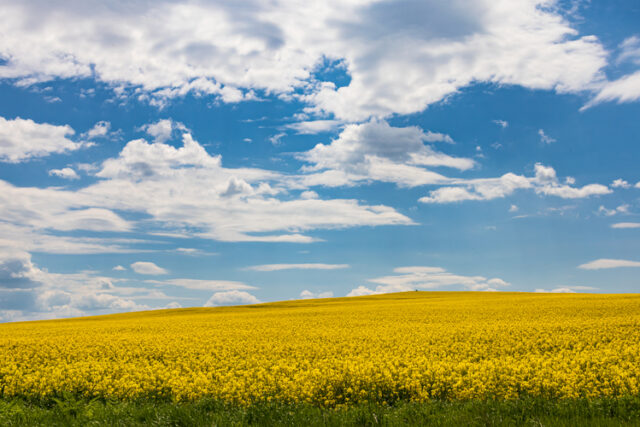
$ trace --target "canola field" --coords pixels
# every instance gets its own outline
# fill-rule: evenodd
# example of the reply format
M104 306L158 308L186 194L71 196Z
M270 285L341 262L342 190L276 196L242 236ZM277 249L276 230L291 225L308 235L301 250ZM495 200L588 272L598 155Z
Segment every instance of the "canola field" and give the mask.
M297 301L239 307L178 309L52 321L0 324L0 397L50 397L70 393L83 397L102 397L123 399L154 398L189 401L206 397L240 405L269 401L335 406L368 401L379 402L510 398L533 396L548 398L589 398L640 395L640 295L613 295L441 292L412 292L363 297Z

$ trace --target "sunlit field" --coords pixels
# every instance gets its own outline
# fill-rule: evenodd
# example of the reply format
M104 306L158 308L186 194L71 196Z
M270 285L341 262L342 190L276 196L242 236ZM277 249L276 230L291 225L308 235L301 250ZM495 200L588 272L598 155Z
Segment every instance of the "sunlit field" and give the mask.
M640 383L640 295L568 295L513 293L468 293L412 292L365 297L296 301L238 307L177 309L64 320L0 324L0 391L3 397L47 398L71 394L80 398L155 399L185 402L205 398L242 406L268 402L309 404L316 407L337 407L369 402L390 405L398 402L455 401L533 397L552 399L638 396Z

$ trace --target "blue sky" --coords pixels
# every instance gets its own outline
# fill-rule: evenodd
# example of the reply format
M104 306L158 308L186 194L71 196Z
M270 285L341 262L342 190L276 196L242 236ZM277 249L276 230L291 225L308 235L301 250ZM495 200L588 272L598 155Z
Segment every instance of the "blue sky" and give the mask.
M640 29L640 6L632 1L591 2L585 1L426 1L280 2L70 1L60 5L35 1L1 2L0 35L0 321L39 319L172 307L229 305L300 298L354 295L412 290L542 291L553 292L638 292L640 264Z

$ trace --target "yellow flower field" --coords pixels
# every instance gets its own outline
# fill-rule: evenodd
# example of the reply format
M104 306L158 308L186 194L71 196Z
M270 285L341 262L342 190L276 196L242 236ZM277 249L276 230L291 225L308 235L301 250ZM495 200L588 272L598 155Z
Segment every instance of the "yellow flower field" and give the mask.
M640 388L640 295L613 295L438 292L414 292L365 297L296 301L240 307L177 309L65 320L0 324L0 396L53 396L64 391L89 396L128 398L155 396L188 401L206 396L237 403L272 400L332 405L368 400L382 401L434 399L505 398L529 395L557 398L638 395Z

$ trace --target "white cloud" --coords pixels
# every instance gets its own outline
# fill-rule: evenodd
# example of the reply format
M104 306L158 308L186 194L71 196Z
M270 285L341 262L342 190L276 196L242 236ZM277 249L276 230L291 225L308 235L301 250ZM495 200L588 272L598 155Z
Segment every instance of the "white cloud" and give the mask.
M612 188L620 188L627 189L631 187L631 185L625 180L621 179L617 179L613 181L611 185Z
M411 224L408 218L385 206L362 206L356 200L280 199L274 196L285 192L291 178L268 171L248 168L228 169L221 167L221 156L211 156L188 134L183 134L183 147L176 148L162 144L149 144L142 140L130 141L117 158L107 160L98 175L105 180L81 191L97 203L103 203L114 208L146 212L162 223L183 224L191 228L198 236L227 241L274 241L311 242L312 238L299 234L299 231L321 228L337 228L361 225L394 224ZM287 234L272 234L286 230Z
M299 198L291 197L288 189L305 190L301 178L260 169L242 168L231 169L222 167L220 156L210 154L186 132L181 147L138 140L130 141L117 157L106 159L95 174L99 181L80 189L17 187L0 180L0 216L4 221L0 227L9 227L1 236L22 236L15 240L31 250L42 250L45 240L57 251L83 251L91 240L91 254L98 250L101 242L105 251L122 251L122 247L108 246L109 238L86 240L79 246L65 245L73 240L79 243L79 237L47 236L48 230L130 231L142 223L149 234L179 234L225 241L263 241L308 243L316 240L302 232L309 230L396 224L401 225L413 224L409 218L386 206L367 206L356 200L310 198L311 192ZM140 221L123 219L117 211L142 214L150 219Z
M637 101L640 97L640 71L622 77L617 80L605 83L595 97L582 107L581 110L587 109L593 106L604 102L615 101L619 103L624 103Z
M353 289L346 295L347 297L364 296L377 294L377 292L364 286L361 285L356 288Z
M121 265L116 265L118 266L113 267L113 270L118 271L124 271L127 269Z
M640 190L640 181L636 183L634 187L637 188L639 188Z
M165 306L164 308L169 309L183 308L181 307L183 306L179 303L175 301L173 301Z
M612 209L608 209L601 205L598 210L598 213L602 214L606 216L613 216L619 214L628 214L629 212L629 205L627 204L623 204L625 205L621 205L616 208Z
M68 125L60 126L43 123L37 123L29 119L16 118L10 121L0 116L0 162L16 163L38 157L44 157L54 153L61 153L79 149L87 145L72 141L69 137L74 135L75 131Z
M144 130L148 135L154 138L154 142L163 143L172 138L173 132L178 130L186 131L186 127L181 123L168 119L162 119L157 122L145 125L139 129Z
M556 142L556 139L555 139L551 137L546 134L545 133L543 129L539 129L538 131L539 137L540 135L540 140L542 143L549 144Z
M423 203L446 203L459 202L469 200L489 200L497 198L503 198L511 194L518 189L523 189L532 188L533 184L531 179L511 173L508 173L499 178L492 178L469 180L458 180L454 182L463 186L451 187L442 187L436 190L431 191L429 195L418 199Z
M586 291L597 290L597 288L585 286L566 286L564 287L560 287L548 290L540 288L537 289L533 292L540 293L573 293L582 291Z
M509 123L508 122L504 120L496 119L497 120L493 120L493 124L494 123L503 128L507 128Z
M272 136L268 138L272 145L277 146L281 144L282 142L282 138L286 136L286 133L279 133Z
M308 190L306 191L301 192L300 197L303 199L318 199L319 197L318 193L317 192Z
M56 176L65 179L73 180L78 179L80 178L77 173L73 169L69 167L64 167L66 168L59 169L55 169L49 170L49 175L52 176Z
M578 188L565 185L559 183L555 170L551 167L535 163L535 177L529 178L511 173L506 174L499 178L488 178L464 180L460 179L449 179L450 183L457 186L444 187L431 191L429 195L418 199L423 203L448 203L472 200L491 200L497 198L503 198L510 195L518 189L533 189L537 194L551 195L566 199L584 198L596 195L608 194L612 192L608 187L598 184L591 184Z
M92 139L104 137L108 136L111 127L111 123L107 121L99 121L89 130L82 135L88 139Z
M140 251L127 247L132 244L146 242L138 239L131 239L104 237L76 237L53 234L38 227L22 226L4 222L0 222L0 248L8 248L12 250L17 250L63 254L81 254L114 253L135 252ZM83 227L92 226L91 221L77 223Z
M261 302L254 296L248 292L236 290L231 291L219 292L214 293L209 300L205 303L205 307L223 306L234 305L238 305L257 304Z
M373 121L365 123L347 125L336 139L329 144L318 144L311 150L297 154L297 158L310 164L302 169L306 172L318 172L301 178L304 185L324 185L329 186L352 185L356 182L373 180L391 182L404 186L412 186L430 184L447 181L446 177L424 168L441 166L463 170L471 169L476 163L470 159L453 157L435 150L424 143L443 142L454 142L449 135L424 131L417 126L403 127L392 127L386 121Z
M616 59L616 63L619 64L625 62L631 62L637 65L640 65L640 37L634 35L626 39L620 44L619 49L620 53Z
M305 121L294 123L288 124L284 128L294 130L298 134L316 134L324 132L330 132L336 130L343 122L336 120L314 120L312 121Z
M248 285L242 282L222 280L211 280L191 279L180 278L176 279L172 279L160 281L156 280L148 280L145 282L161 286L175 286L187 289L207 291L220 291L243 290L248 290L257 289L256 287Z
M246 268L247 270L260 271L276 271L296 269L309 270L309 269L320 270L330 270L350 268L348 264L333 264L311 263L306 263L304 264L271 264L251 266Z
M620 223L616 223L611 225L612 228L621 229L636 228L640 228L640 223L630 222L622 222Z
M136 273L146 275L159 275L168 274L168 271L158 266L152 262L146 262L141 261L130 264L130 266Z
M517 205L513 204L512 204L509 209L509 212L512 213L518 212L519 209Z
M162 106L174 97L188 94L213 95L228 103L254 98L256 89L307 102L316 112L333 114L339 119L354 120L417 112L477 81L567 92L590 90L605 78L601 70L606 64L607 53L595 36L581 36L546 0L494 1L486 0L445 2L413 0L365 2L336 0L308 2L302 7L293 0L278 2L252 2L241 7L235 2L174 2L106 3L93 1L45 3L35 0L15 1L3 0L0 25L4 30L0 50L8 61L0 67L0 78L14 79L16 84L25 85L57 78L94 78ZM314 72L325 58L343 63L351 82L339 88L331 82L317 82ZM293 92L301 88L303 96Z
M334 296L332 291L320 292L314 292L307 290L303 290L300 294L300 298L303 299L312 299L327 298L331 298Z
M598 259L578 266L578 268L588 270L609 269L613 268L630 267L640 267L640 262L636 261L623 260L615 259Z
M20 230L22 235L26 227L35 230L53 229L63 231L80 230L103 231L127 231L131 229L131 224L112 211L101 207L87 207L88 201L82 195L72 191L50 188L16 187L0 179L0 217L6 224L12 224L15 231Z
M497 278L488 279L482 276L468 276L456 275L448 272L444 269L439 267L427 267L415 266L413 267L402 267L394 269L395 275L386 276L370 279L368 281L377 285L374 289L361 286L352 290L347 296L356 296L396 292L403 292L428 289L439 289L454 286L461 287L467 290L474 291L495 291L499 288L509 286L509 283L501 279Z
M24 252L0 248L0 314L0 321L9 321L80 316L125 311L148 309L148 305L138 304L134 300L145 296L149 293L145 288L130 288L115 286L116 279L98 276L91 272L85 272L73 274L55 274L39 268L31 261L31 254ZM6 315L6 310L10 311L10 315Z

